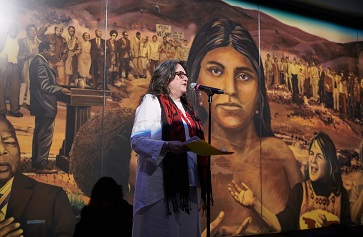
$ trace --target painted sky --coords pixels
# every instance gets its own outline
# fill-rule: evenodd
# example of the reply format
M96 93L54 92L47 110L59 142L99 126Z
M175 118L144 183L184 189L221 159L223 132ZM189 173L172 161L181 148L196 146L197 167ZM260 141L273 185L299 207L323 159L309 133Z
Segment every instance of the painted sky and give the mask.
M338 25L316 19L306 17L281 11L274 9L261 6L260 7L256 4L247 3L242 1L236 0L225 0L225 2L233 6L239 6L243 8L259 10L269 15L286 24L297 27L309 33L322 37L331 41L341 43L352 42L357 40L362 41L363 39L363 31L358 31L354 29L343 26ZM8 26L11 22L15 22L18 18L17 5L13 2L9 1L4 3L0 9L0 32L6 31Z
M354 29L324 21L316 19L305 17L301 15L293 14L275 9L269 8L255 4L247 3L241 1L235 0L225 0L225 2L233 6L237 6L248 9L252 9L259 10L290 26L294 26L309 33L322 37L333 42L342 43L351 42L359 40L363 40L363 31L359 31Z

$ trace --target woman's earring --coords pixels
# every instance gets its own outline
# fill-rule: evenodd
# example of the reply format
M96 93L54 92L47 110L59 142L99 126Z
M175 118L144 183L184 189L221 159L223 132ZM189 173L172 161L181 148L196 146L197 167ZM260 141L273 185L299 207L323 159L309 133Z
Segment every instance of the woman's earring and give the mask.
M203 104L203 100L202 93L200 92L197 93L198 101L199 106L203 106L204 102Z

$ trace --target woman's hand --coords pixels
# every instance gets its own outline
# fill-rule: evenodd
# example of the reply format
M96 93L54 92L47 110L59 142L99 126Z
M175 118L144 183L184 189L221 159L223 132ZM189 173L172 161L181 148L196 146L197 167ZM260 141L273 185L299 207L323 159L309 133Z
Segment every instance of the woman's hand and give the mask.
M179 141L169 141L168 144L169 148L169 152L177 154L181 154L186 152L189 151L189 148L183 145L183 143Z
M238 184L233 180L232 181L232 185L230 184L228 184L228 190L229 190L232 197L240 204L246 207L250 207L253 206L255 199L253 191L245 184L243 182L242 185L244 188L244 190L240 188Z

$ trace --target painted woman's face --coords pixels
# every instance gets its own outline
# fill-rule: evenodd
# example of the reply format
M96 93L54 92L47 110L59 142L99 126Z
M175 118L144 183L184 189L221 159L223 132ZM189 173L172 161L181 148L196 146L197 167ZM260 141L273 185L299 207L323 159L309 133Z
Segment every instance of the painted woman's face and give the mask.
M320 147L317 142L315 140L311 147L311 149L309 155L309 176L311 180L312 181L316 181L323 178L327 177L328 173L328 163L324 156L322 151Z
M207 53L201 62L198 83L206 86L215 87L224 90L225 94L213 95L212 112L213 120L223 127L231 129L241 129L251 124L256 108L258 81L258 76L248 59L230 46L213 49ZM208 100L207 95L203 92L203 104L208 112Z
M86 42L87 41L90 39L90 35L87 33L86 32L83 36L83 38Z

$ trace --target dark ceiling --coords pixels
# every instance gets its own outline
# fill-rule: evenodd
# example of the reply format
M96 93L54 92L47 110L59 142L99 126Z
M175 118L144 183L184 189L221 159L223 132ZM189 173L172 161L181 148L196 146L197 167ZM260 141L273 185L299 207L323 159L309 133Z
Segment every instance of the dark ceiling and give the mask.
M260 4L264 6L275 8L297 13L316 18L333 22L354 28L363 29L363 0L243 0L251 3Z

